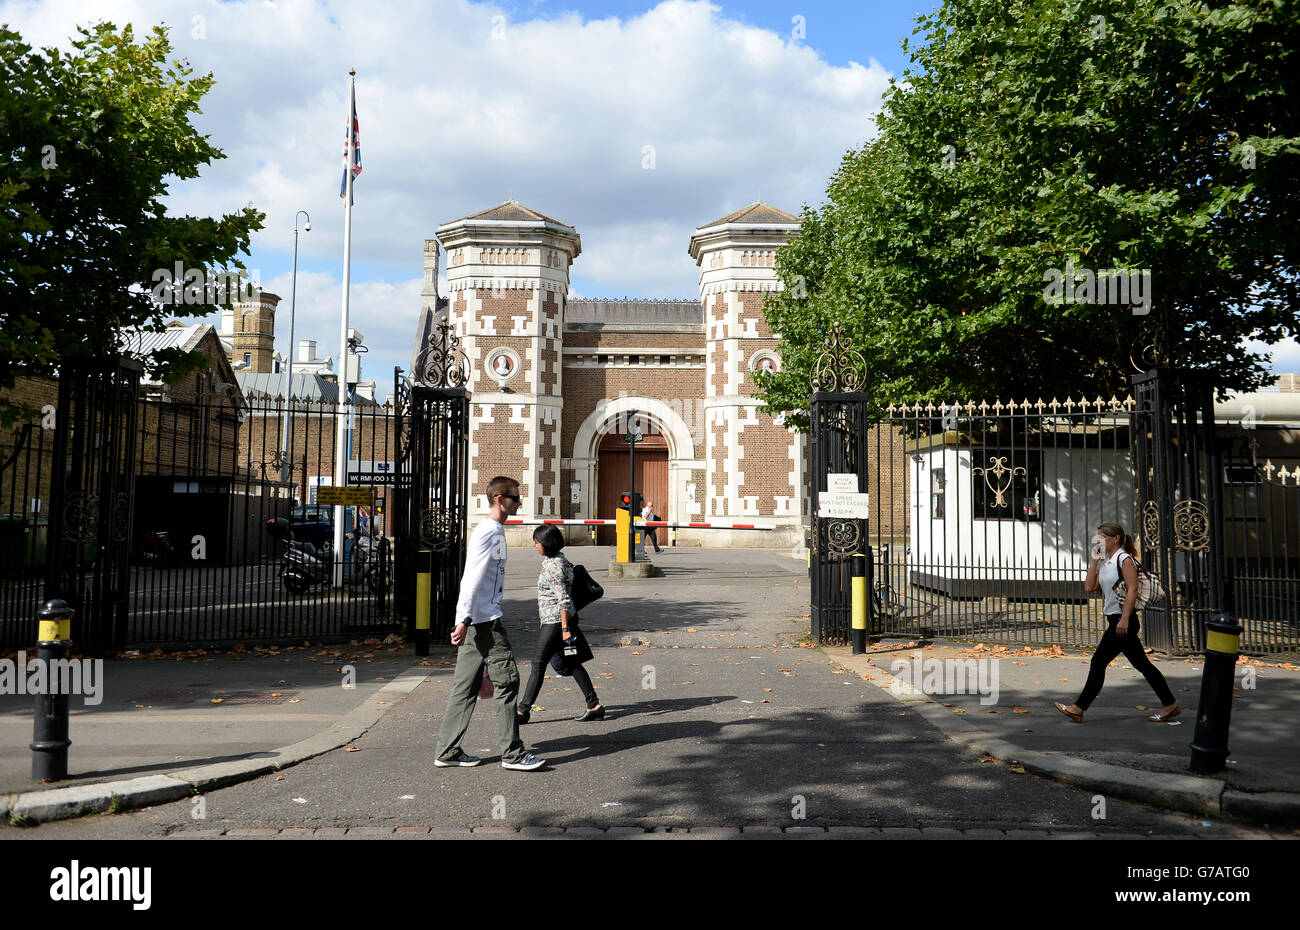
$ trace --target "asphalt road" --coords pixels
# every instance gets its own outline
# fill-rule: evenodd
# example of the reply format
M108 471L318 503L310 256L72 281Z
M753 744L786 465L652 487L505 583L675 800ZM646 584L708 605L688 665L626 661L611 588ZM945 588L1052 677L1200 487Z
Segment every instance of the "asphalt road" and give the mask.
M435 665L427 680L353 744L274 775L207 794L201 821L189 800L133 813L4 832L6 838L196 837L231 831L318 828L640 827L645 828L860 826L914 830L1011 831L1012 837L1067 833L1225 837L1262 836L1262 831L1108 799L1101 820L1095 795L988 763L954 745L891 696L798 641L806 635L806 569L784 553L749 551L700 558L698 550L661 555L667 578L608 584L608 599L585 620L597 655L589 668L610 717L583 725L570 719L583 709L578 691L566 679L548 679L523 739L550 764L535 772L504 771L499 765L492 705L476 711L464 748L485 760L479 768L434 768L434 741L450 681L450 665ZM511 554L506 617L525 617L537 560ZM526 676L536 622L510 622L522 676Z

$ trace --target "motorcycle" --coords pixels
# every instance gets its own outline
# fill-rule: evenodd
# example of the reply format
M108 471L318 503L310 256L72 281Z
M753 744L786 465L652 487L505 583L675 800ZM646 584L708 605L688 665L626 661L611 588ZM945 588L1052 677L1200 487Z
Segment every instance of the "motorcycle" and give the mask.
M328 541L318 550L312 543L293 540L289 522L285 517L269 519L266 527L273 537L287 544L281 568L281 579L286 589L292 594L302 594L315 585L328 584L332 578L333 560L333 547Z
M331 584L334 564L332 543L326 541L319 550L312 543L293 539L289 521L284 518L275 518L267 521L269 533L287 546L282 564L281 578L287 590L294 594L302 594L315 585ZM391 582L391 561L389 541L386 537L380 537L378 542L354 529L352 535L352 566L347 579L353 585L366 584L372 593L382 596Z

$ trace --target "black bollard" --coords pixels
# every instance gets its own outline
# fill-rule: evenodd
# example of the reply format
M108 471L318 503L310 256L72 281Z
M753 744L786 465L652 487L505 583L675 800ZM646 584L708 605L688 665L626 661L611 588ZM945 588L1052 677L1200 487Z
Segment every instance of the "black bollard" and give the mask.
M65 658L70 640L70 624L74 612L62 599L48 600L38 615L38 662L44 665L46 672L44 693L37 694L35 704L32 775L33 780L48 782L66 779L68 770L69 694L49 693L57 688L53 672L55 661ZM19 669L19 674L26 674L26 669Z
M1207 638L1200 696L1190 762L1191 771L1198 774L1210 774L1223 770L1228 754L1228 738L1235 670L1242 628L1231 614L1221 612L1206 624Z

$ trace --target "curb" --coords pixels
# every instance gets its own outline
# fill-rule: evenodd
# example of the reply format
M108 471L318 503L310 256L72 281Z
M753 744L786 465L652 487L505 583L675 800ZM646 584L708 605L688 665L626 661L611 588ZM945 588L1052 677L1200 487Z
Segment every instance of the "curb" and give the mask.
M0 797L0 818L7 820L12 816L31 824L74 818L108 811L115 812L171 802L272 773L341 747L361 736L397 703L387 703L386 698L410 694L429 674L424 667L411 667L320 733L276 750L251 754L242 759L193 767L169 773L103 783L33 791Z
M1020 764L1027 773L1055 780L1071 786L1149 805L1205 816L1224 816L1275 826L1300 824L1300 793L1273 791L1250 793L1228 788L1224 780L1194 776L1150 772L1087 760L1062 753L1026 749L988 733L937 704L894 694L888 683L868 681L900 703L909 706L949 740L974 753L991 756L1000 762ZM833 664L844 666L844 659L831 656L819 647L819 651ZM872 670L889 674L872 663Z

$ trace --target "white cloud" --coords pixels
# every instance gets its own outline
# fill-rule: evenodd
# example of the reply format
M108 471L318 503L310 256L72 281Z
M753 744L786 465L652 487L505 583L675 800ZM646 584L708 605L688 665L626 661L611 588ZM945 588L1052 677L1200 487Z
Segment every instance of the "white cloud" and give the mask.
M100 0L90 14L79 0L0 3L0 16L34 45L68 45L76 26L97 19L134 24L138 37L157 21L171 24L174 55L217 80L195 122L227 154L195 180L175 184L169 206L176 212L216 216L252 203L268 214L266 228L255 236L249 266L273 272L289 265L294 212L309 210L314 231L300 243L300 299L307 284L302 269L340 269L342 252L341 161L348 67L355 68L364 171L356 186L353 232L354 294L380 299L389 280L392 300L402 299L421 272L423 241L438 224L505 200L508 195L577 227L585 248L572 270L577 286L593 295L694 296L698 273L685 249L695 227L759 198L795 213L805 201L817 204L844 151L863 142L889 77L878 63L832 68L812 51L770 31L729 20L711 3L668 0L633 18L583 21L579 14L493 26L502 8L459 0L384 2ZM385 308L385 331L402 318L412 332L419 303L417 297ZM655 146L655 170L641 168L646 145ZM311 308L318 299L324 328L330 300L312 293ZM409 346L392 360L409 361Z

